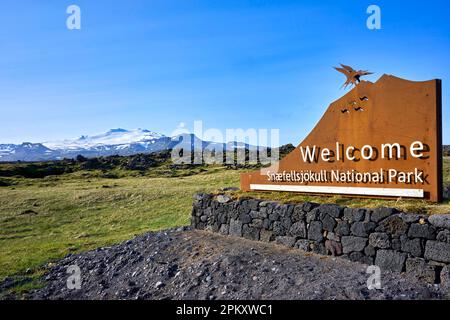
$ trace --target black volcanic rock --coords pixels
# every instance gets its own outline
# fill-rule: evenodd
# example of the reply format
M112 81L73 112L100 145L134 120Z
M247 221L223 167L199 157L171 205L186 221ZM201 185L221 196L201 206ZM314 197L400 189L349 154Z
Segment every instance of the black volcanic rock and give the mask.
M350 299L416 299L445 298L448 293L437 287L429 286L414 276L389 272L382 269L382 288L378 290L367 290L367 266L339 258L331 259L323 259L314 253L306 254L294 248L290 249L283 245L259 242L200 231L190 231L188 227L145 234L120 244L76 255L70 255L53 265L44 278L44 287L24 297L30 299L173 299L178 300L217 299L221 300L262 299ZM67 271L70 266L79 266L81 274L81 289L67 289ZM403 268L404 261L402 255L399 260L392 261L384 257L386 265L390 264L397 269ZM292 245L295 238L281 237L278 241ZM358 252L352 254L352 259L356 261L366 258ZM311 249L318 253L324 251L326 247L322 244ZM5 288L9 285L5 281L0 288ZM303 245L297 242L295 246Z

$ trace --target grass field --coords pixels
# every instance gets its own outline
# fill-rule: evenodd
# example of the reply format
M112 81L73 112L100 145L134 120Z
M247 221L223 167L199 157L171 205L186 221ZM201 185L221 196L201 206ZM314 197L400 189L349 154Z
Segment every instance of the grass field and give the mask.
M156 169L143 176L121 172L117 172L109 178L97 171L82 171L37 179L11 178L13 185L0 187L0 281L11 275L18 279L36 279L45 272L45 265L53 260L61 258L70 253L75 253L117 243L148 231L162 229L189 224L192 200L192 196L197 192L211 192L223 187L239 187L239 170L227 170L221 167L211 167L192 171L186 176L172 177ZM402 200L392 201L357 199L338 197L318 197L295 195L287 193L269 193L247 194L237 192L232 195L237 197L252 195L268 199L286 201L302 201L331 202L349 206L373 207L386 205L413 212L450 213L450 205L447 203L436 205L421 201ZM444 168L444 183L450 186L450 159L446 157ZM35 280L16 287L14 290L20 291L39 285Z
M0 282L7 276L27 271L38 276L44 270L40 267L46 262L63 257L69 253L74 253L116 243L147 231L156 230L189 224L193 193L201 191L212 191L224 186L238 186L239 175L236 171L213 168L203 173L186 177L169 178L125 177L118 179L91 178L79 173L50 177L43 179L24 179L13 187L0 187Z

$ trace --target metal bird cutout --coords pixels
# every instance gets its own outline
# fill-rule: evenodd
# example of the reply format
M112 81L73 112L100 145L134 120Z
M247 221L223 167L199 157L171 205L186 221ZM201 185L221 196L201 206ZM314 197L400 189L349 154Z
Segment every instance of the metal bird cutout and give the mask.
M341 64L341 68L339 67L334 67L336 70L344 74L347 78L346 82L345 82L341 88L344 87L345 89L348 85L352 85L356 86L359 82L360 84L360 77L363 76L373 74L373 73L366 70L361 70L355 71L352 67Z

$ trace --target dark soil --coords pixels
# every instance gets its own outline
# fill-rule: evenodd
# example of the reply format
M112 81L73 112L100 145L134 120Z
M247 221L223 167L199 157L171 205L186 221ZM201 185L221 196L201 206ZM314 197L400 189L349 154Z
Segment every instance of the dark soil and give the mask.
M77 255L69 256L57 263L45 277L46 287L26 296L30 299L434 299L445 298L445 291L437 285L427 285L403 274L387 273L382 274L382 290L368 290L366 283L369 276L366 272L367 266L342 259L311 254L277 245L250 241L240 238L227 237L203 231L192 231L186 228L156 233L149 233L112 247L103 248ZM81 270L81 290L68 290L67 285L67 268L72 265L77 265Z

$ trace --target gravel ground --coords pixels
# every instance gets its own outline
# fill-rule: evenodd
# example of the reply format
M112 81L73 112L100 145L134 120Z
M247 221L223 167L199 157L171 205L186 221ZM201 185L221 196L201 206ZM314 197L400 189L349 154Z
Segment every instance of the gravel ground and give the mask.
M103 248L77 255L68 256L53 266L45 277L46 287L27 296L30 299L440 299L448 297L448 292L436 285L427 285L403 274L387 273L382 274L382 290L368 290L366 283L368 276L366 272L367 266L342 259L306 253L274 244L255 242L239 238L227 237L207 232L182 228L143 235L115 246ZM67 290L67 268L72 265L77 265L81 271L81 290Z

